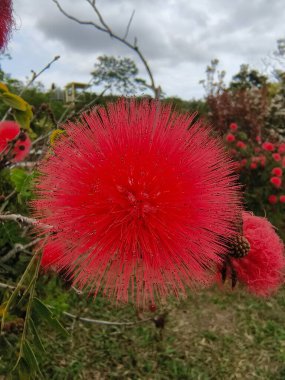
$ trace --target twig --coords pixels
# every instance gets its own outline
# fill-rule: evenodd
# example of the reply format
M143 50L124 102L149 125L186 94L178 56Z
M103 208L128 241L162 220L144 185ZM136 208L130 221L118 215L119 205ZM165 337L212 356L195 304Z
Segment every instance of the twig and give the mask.
M37 238L25 245L19 244L15 244L13 248L6 254L2 257L0 258L0 262L3 263L7 262L7 261L19 252L23 251L37 244L41 239L42 238Z
M14 221L20 223L28 224L33 225L37 223L37 220L33 218L28 217L18 214L0 214L0 221Z
M15 286L3 283L0 282L0 288L5 289L9 289L14 290L15 288Z
M110 37L115 39L131 49L138 55L144 66L146 70L149 77L151 83L148 85L152 90L154 92L155 98L159 98L161 91L160 86L156 87L153 75L148 63L144 56L137 45L136 38L133 44L128 41L125 37L121 37L114 33L104 20L101 14L98 9L94 0L86 0L92 7L94 11L97 15L101 24L101 25L93 21L87 21L81 20L71 15L64 10L57 0L52 0L56 5L59 10L64 16L73 21L79 24L84 25L92 26L98 30L103 32L109 34Z
M79 320L87 323L91 323L104 325L108 325L127 326L132 326L143 323L151 321L153 321L153 318L149 318L141 320L134 322L115 322L102 320L98 320L84 317L77 317L77 316L67 312L63 312L64 315L70 318Z
M125 41L128 35L131 23L135 14L135 10L134 9L129 20L126 30L125 34L123 38Z

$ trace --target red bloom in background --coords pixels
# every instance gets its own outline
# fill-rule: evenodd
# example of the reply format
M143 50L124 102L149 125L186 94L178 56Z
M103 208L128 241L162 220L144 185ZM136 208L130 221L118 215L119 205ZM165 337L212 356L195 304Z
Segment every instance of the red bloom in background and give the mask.
M274 177L271 178L270 181L275 187L279 188L281 186L282 182L281 178L279 177L274 176Z
M238 129L238 125L235 123L231 123L229 128L230 128L231 131L236 131Z
M53 148L54 154L47 157L38 168L41 174L37 187L38 199L33 203L38 221L51 226L51 231L56 233L53 238L55 243L66 248L63 253L56 261L57 269L67 269L67 274L79 288L87 287L96 295L100 289L106 295L122 301L135 300L139 305L154 300L154 296L165 297L169 294L185 294L185 287L208 282L212 279L209 273L221 259L221 253L226 251L226 240L234 234L233 226L240 212L239 194L233 174L233 166L218 140L209 135L209 131L199 121L189 128L194 116L178 114L172 111L170 106L147 100L140 102L122 100L82 116L84 122L66 125L67 136L62 137Z
M250 168L254 170L255 169L256 169L258 165L257 164L256 162L251 162L250 167Z
M0 50L4 49L6 46L9 39L10 34L13 22L12 11L12 1L10 0L1 0L0 7Z
M268 200L269 203L273 205L274 204L276 204L278 200L276 195L269 195Z
M285 203L285 195L281 195L279 199L280 203Z
M19 138L15 144L13 151L14 156L11 161L14 162L19 162L25 159L28 155L30 151L32 144L30 138L28 137L26 133L22 133Z
M243 233L250 245L250 250L247 256L240 259L232 258L232 263L237 273L238 280L246 285L249 291L260 296L267 296L278 289L284 281L283 274L285 262L284 257L284 247L282 242L276 233L273 227L267 219L265 218L255 216L247 212L243 212Z
M274 145L270 142L265 142L262 144L262 148L265 150L269 151L273 151L274 149Z
M0 153L2 153L8 147L8 143L13 140L19 135L20 131L20 127L16 122L12 121L4 121L0 122Z
M246 144L244 142L240 141L239 140L236 144L237 147L241 149L245 149L246 148Z
M233 134L229 134L226 136L226 140L229 142L231 142L235 141L235 136Z
M19 162L23 160L29 153L31 146L31 141L26 133L20 131L20 126L16 122L12 121L4 121L0 123L0 153L4 154L9 152L9 154L12 158L11 159L12 162ZM9 151L9 143L17 138L17 140L14 145L11 151Z
M285 143L284 143L280 144L280 145L278 149L278 151L280 154L284 154L285 152Z
M281 155L278 153L273 153L272 156L274 160L278 162L279 161L281 160Z
M276 167L272 169L272 173L273 175L278 177L282 177L282 173L283 173L282 169L280 167Z

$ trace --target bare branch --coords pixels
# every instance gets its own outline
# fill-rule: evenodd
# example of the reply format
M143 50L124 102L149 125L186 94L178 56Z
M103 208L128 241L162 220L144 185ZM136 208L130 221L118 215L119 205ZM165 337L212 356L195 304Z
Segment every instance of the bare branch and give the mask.
M153 318L149 318L133 322L115 322L102 320L98 320L84 317L77 317L77 316L67 312L63 312L64 315L70 318L81 321L85 322L90 323L105 325L109 325L126 326L132 326L143 323L151 321L153 321Z
M73 16L67 13L61 6L57 0L51 0L54 2L61 13L71 20L82 25L87 25L92 26L101 31L105 33L109 34L109 36L115 39L131 49L138 55L144 66L146 70L150 80L149 88L154 92L155 98L159 98L161 91L160 86L156 87L153 75L148 63L144 56L137 45L136 39L133 44L127 41L125 37L121 37L114 33L111 28L107 25L97 7L94 0L87 0L92 7L94 11L98 17L102 25L100 25L92 21L86 21L80 20Z
M20 223L31 225L33 225L37 223L37 220L33 218L28 217L18 214L0 214L0 221L14 221Z
M126 40L129 32L132 21L135 14L135 10L134 9L129 20L126 30L125 34L123 38L125 40Z
M42 238L37 238L25 245L19 244L15 244L13 248L6 254L2 257L0 258L0 262L3 263L7 262L10 259L16 255L16 253L23 251L37 244L41 239Z

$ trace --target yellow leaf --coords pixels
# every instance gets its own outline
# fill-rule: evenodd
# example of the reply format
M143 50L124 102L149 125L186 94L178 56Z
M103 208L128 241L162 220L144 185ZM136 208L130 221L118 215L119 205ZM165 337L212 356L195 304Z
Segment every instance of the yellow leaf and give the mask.
M0 82L0 92L9 92L9 90L7 86L3 83Z
M28 106L28 103L19 96L11 93L10 92L6 92L2 94L1 98L3 99L4 103L8 105L10 107L20 111L26 111Z

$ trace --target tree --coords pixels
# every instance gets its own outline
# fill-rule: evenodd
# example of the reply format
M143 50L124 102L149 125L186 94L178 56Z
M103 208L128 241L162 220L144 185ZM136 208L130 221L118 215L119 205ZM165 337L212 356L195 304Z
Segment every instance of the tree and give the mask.
M245 64L244 64L240 66L240 71L235 75L233 77L229 87L231 90L244 89L248 89L256 87L257 88L261 88L267 85L267 77L259 73L258 70L252 69L249 68L249 65Z
M116 92L120 94L128 95L132 95L138 90L142 91L146 89L145 81L137 77L138 73L138 69L135 63L131 59L127 58L123 58L104 55L98 57L98 61L95 65L95 70L91 73L94 78L93 83L96 85L102 85L106 88L110 89L111 93Z

